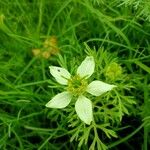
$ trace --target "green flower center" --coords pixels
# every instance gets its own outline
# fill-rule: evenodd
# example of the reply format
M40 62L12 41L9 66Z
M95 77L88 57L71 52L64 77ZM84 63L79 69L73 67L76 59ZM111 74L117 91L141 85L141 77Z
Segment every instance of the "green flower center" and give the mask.
M82 78L78 75L73 76L71 79L68 80L68 85L67 90L73 94L74 96L78 96L83 94L86 90L88 85L87 80L86 82L85 78Z

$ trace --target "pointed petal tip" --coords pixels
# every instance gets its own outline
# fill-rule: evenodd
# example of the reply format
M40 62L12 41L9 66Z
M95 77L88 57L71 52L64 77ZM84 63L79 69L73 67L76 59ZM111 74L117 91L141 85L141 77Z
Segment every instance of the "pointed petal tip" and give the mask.
M90 125L92 121L91 119L90 121L86 121L86 123L84 120L84 122L85 124Z
M50 108L52 107L50 106L49 102L44 106Z
M56 66L49 66L49 70L50 69L54 67L58 67Z
M113 87L111 88L116 88L118 86L114 85L110 85Z
M117 87L117 85L112 85L115 87Z

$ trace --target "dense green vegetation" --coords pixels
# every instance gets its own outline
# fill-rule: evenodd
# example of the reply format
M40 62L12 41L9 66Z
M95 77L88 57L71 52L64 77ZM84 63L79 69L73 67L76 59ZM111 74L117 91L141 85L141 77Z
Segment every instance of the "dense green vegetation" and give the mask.
M75 150L79 149L84 150L103 150L107 149L118 150L122 149L135 150L147 150L150 145L149 137L150 131L150 68L150 2L145 0L64 0L4 0L0 2L0 107L0 150ZM107 83L116 85L116 88L97 97L86 94L92 100L94 120L89 126L80 120L75 111L74 101L69 105L63 109L55 109L45 107L46 103L54 96L59 93L64 91L64 86L57 83L55 79L50 73L49 66L57 66L65 68L74 75L78 67L87 56L93 56L95 63L95 69L94 73L89 79L89 83L95 80L100 80Z

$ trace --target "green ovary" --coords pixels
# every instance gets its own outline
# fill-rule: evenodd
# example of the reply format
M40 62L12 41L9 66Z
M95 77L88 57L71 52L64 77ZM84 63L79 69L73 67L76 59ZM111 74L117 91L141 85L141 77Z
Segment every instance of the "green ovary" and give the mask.
M68 85L67 90L73 94L74 96L78 96L83 94L86 90L88 84L86 80L85 79L80 77L79 75L76 75L74 76L70 79L68 81Z

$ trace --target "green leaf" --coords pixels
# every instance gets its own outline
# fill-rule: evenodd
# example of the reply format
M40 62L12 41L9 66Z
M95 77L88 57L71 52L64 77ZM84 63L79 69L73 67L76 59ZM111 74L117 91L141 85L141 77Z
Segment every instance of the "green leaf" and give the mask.
M150 67L149 67L141 62L137 60L133 62L137 65L150 74Z

